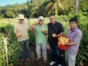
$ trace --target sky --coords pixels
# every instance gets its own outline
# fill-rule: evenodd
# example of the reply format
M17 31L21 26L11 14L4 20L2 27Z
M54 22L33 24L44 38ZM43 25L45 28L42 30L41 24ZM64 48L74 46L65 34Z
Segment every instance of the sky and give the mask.
M17 3L21 4L22 3L26 3L28 1L26 0L0 0L0 6L12 5L13 4Z

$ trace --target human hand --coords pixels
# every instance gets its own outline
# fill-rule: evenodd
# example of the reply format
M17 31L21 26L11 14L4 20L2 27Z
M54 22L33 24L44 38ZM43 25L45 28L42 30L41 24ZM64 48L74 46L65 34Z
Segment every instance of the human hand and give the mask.
M20 33L16 33L16 37L18 37L22 35Z
M55 38L59 36L55 34L52 34L52 38L53 37Z

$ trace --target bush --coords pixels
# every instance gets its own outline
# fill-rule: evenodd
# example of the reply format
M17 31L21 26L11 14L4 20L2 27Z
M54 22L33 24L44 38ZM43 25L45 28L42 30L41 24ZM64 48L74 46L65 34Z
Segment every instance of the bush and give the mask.
M19 57L21 49L21 48L16 39L13 31L13 27L11 25L7 25L6 27L7 35L8 33L8 38L7 43L8 41L7 45L8 49L8 59L9 63L8 61L9 64L7 65L12 66L17 66L19 62ZM2 66L6 66L6 56L5 49L4 40L3 42L2 37L0 37L0 62L1 62L0 65ZM3 36L2 34L1 36ZM1 59L2 59L3 60L1 60Z
M77 60L78 64L80 62L88 62L88 22L86 21L88 21L87 17L84 16L80 14L80 15L77 16L79 20L79 24L78 25L81 30L83 34L81 42L79 49L79 51L77 56Z

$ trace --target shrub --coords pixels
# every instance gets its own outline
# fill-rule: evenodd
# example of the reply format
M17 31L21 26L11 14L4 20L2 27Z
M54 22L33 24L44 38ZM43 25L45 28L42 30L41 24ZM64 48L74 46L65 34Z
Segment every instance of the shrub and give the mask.
M17 66L19 62L19 57L21 49L21 48L16 39L13 31L13 27L11 25L7 25L6 27L7 35L8 33L8 38L7 43L8 41L7 45L8 49L8 59L9 63L8 61L9 64L7 65L12 66ZM1 60L0 60L1 64L0 65L2 66L6 66L6 56L5 49L4 40L3 42L2 37L0 37L0 59L3 59ZM1 36L3 36L2 34Z

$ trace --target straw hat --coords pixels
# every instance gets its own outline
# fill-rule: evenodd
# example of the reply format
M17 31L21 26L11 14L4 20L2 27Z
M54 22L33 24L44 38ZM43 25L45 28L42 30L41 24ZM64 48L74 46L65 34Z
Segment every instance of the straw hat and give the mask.
M25 19L25 18L23 14L19 14L17 19L21 20L19 19Z

